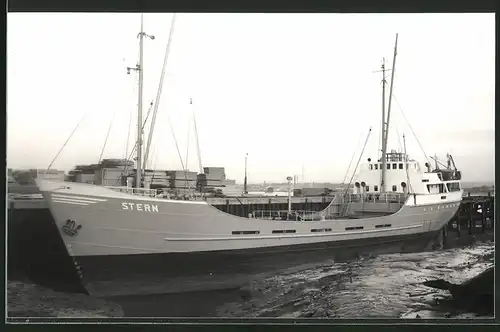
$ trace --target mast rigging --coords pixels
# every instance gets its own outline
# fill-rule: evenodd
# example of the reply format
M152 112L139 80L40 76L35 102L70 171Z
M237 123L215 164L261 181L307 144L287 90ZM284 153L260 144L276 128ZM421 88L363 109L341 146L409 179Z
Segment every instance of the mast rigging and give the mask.
M202 165L202 160L200 147L198 134L196 118L194 108L192 112L193 118L195 133L195 135L197 148L198 160L200 172L200 174L203 174L204 173ZM192 98L190 98L190 103L192 106Z
M149 157L150 148L152 140L157 113L160 102L160 99L166 70L169 56L172 37L174 29L175 20L177 15L174 13L172 18L169 36L167 43L162 70L159 82L159 86L157 92L151 124L148 137L148 140L144 157L144 163L145 165Z

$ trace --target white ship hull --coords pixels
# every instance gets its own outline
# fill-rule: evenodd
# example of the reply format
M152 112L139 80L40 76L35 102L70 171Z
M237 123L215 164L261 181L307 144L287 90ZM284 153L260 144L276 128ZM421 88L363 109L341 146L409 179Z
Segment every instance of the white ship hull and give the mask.
M325 258L340 259L355 254L422 250L456 213L462 198L462 192L410 196L398 212L380 217L356 219L340 219L316 221L297 221L265 220L239 217L225 213L202 201L185 201L158 199L117 192L107 188L85 184L39 180L37 183L47 202L54 220L69 253L83 269L83 285L92 294L97 296L153 292L165 292L236 286L246 281L253 275ZM143 287L139 287L138 279L143 280Z

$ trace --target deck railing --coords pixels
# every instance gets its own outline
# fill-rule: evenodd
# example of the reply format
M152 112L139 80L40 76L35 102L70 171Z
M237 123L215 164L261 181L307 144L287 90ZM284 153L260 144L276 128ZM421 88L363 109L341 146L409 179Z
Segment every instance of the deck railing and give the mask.
M135 188L133 187L117 186L106 186L106 188L116 191L126 193L138 195L142 196L155 197L158 195L157 190L155 189Z
M398 204L401 206L404 204L409 194L403 193L389 193L369 194L365 193L363 194L351 194L343 196L340 196L340 199L337 199L336 205L340 206L338 213L340 215L346 215L353 203L369 203L390 205L393 204Z
M289 215L288 210L254 210L248 217L257 219L280 220L303 221L315 221L324 220L324 215L320 212L316 211L298 210L292 210Z
M350 194L345 196L341 198L341 202L342 201L346 203L357 202L385 203L404 203L409 194L403 193L382 193L376 194L366 193L364 194Z
M106 186L106 188L116 191L126 193L142 196L157 198L162 198L180 200L205 200L204 196L200 193L193 193L182 195L176 195L159 191L160 190L154 189L139 188L120 186Z

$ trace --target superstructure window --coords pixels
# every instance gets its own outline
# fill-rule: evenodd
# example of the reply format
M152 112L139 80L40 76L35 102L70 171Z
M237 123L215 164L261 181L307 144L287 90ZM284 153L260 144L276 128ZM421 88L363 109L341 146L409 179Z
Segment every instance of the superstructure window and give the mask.
M397 191L397 186L395 185L392 186L392 191L395 192Z
M375 164L374 166L376 171L377 169L378 171L378 164Z
M392 169L397 169L397 164L395 163L392 164Z
M368 186L366 186L366 192L369 192L370 191L370 187Z
M320 229L312 229L309 231L314 232L330 232L333 230L330 228L322 228Z
M373 170L373 165L371 164L369 164L369 170Z
M374 191L377 192L378 191L378 187L376 184L374 187Z
M261 232L259 231L232 231L232 235L243 235L258 234Z
M430 184L432 185L427 185L427 187L429 191L429 193L433 194L440 193L444 193L444 188L443 184Z
M404 163L399 163L399 169L404 169L403 164Z
M387 170L390 170L391 168L391 164L388 163L387 166Z
M449 192L461 191L460 190L460 184L457 182L453 182L449 183L446 183L447 188Z
M361 230L365 227L361 226L357 226L353 227L346 227L345 229L346 231L353 230Z

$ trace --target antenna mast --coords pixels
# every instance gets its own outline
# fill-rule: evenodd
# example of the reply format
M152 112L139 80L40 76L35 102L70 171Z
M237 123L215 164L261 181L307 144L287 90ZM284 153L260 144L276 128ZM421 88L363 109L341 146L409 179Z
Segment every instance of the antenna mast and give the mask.
M386 192L385 176L386 174L386 158L387 150L388 136L390 119L391 105L393 87L394 79L395 66L396 62L397 48L398 34L396 34L396 37L394 51L393 64L391 72L391 80L389 98L387 116L387 122L385 122L385 136L383 133L382 156L382 175L381 192ZM384 108L385 106L385 99L384 101ZM384 94L385 97L385 91Z
M381 67L382 69L382 121L381 142L382 154L381 158L382 162L381 179L381 192L384 193L385 189L386 161L387 163L386 156L386 150L384 136L385 138L385 129L386 131L385 124L386 126L385 119L385 86L386 82L385 77L385 58L383 58L383 62Z
M408 157L407 153L405 136L403 133L403 139L405 163L405 167L407 178L408 193L410 193L412 190L411 185L409 172L408 167Z
M248 194L247 185L247 165L248 153L246 153L245 158L245 169L244 186L244 194Z

